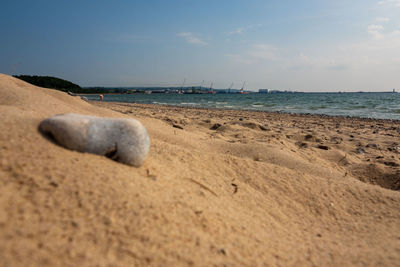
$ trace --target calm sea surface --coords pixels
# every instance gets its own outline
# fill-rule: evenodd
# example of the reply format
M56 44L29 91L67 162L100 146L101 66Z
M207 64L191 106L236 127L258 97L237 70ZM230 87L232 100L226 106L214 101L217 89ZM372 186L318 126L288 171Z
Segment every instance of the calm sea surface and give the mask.
M308 114L320 114L369 118L392 119L400 120L400 93L278 93L276 94L250 94L246 95L236 94L153 94L107 95L104 96L104 101L115 102L158 104L193 107L253 110ZM98 100L98 95L84 95L90 100Z

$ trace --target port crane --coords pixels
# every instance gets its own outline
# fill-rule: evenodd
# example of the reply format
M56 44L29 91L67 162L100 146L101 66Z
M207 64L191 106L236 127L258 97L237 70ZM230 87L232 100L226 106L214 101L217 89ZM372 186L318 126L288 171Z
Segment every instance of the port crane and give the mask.
M228 89L228 93L230 93L232 86L233 88L234 83L232 82Z

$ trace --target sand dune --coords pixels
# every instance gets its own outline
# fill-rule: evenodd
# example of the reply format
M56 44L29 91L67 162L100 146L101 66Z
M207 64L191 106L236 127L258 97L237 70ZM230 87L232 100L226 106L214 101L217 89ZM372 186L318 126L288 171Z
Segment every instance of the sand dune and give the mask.
M342 265L395 266L400 262L400 123L391 121L293 115L224 110L209 110L134 104L87 102L58 91L36 87L0 73L0 114L1 119L0 144L0 265L5 266L142 266L189 265L208 266L212 265L245 266L274 265L278 266L299 265L337 266ZM52 115L69 112L108 117L134 117L145 125L151 137L151 148L148 158L142 167L136 168L115 162L105 157L67 150L42 136L37 128L42 120Z

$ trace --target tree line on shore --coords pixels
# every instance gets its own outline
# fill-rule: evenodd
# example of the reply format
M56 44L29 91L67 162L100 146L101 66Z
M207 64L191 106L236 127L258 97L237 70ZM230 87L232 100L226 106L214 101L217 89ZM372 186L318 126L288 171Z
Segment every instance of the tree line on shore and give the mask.
M14 75L14 77L22 80L34 85L42 87L60 90L65 91L69 91L74 92L82 89L80 86L69 81L54 77L47 76L43 76L19 75Z
M70 92L80 94L89 94L94 93L96 94L109 93L109 90L106 88L91 88L89 89L83 88L78 85L66 80L55 77L48 76L26 75L14 75L13 77L17 78L34 85L41 87L47 88L54 89L66 92Z

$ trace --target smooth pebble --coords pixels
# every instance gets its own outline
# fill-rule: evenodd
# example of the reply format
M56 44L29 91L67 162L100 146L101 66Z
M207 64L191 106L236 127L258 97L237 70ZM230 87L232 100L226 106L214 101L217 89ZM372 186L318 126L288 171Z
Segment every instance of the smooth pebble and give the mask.
M142 165L149 151L150 143L150 138L144 126L138 121L134 119L116 118L106 118L70 113L66 114L56 115L41 122L38 129L44 134L50 136L60 145L69 149L84 152L92 153L106 156L119 162L138 167Z

